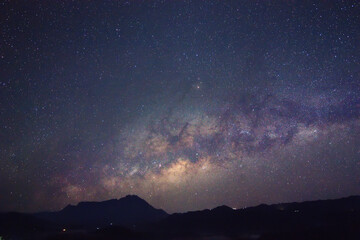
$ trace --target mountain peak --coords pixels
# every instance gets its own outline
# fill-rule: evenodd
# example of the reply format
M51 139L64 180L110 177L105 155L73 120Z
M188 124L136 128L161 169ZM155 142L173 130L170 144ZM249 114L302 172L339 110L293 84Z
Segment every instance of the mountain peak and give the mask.
M211 210L212 211L223 211L221 212L230 211L234 211L234 209L226 205L223 205L216 207Z
M145 201L145 200L136 195L127 195L124 197L119 199L119 200L123 199L134 200L140 200Z

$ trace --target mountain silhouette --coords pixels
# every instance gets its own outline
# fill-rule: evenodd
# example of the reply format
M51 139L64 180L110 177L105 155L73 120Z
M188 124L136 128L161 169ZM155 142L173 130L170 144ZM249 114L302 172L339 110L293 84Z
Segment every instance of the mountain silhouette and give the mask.
M202 239L246 240L255 239L263 240L288 239L302 240L339 239L360 239L360 196L355 196L332 200L324 200L295 203L285 203L269 205L261 205L237 210L226 206L221 206L211 209L181 213L167 214L164 210L154 208L141 198L132 195L122 198L99 202L81 202L75 206L70 205L57 212L45 212L33 214L13 213L0 213L0 237L7 239L127 239L131 240L158 239Z
M224 236L231 239L339 239L360 239L360 196L354 196L346 198L331 200L310 201L299 203L291 203L267 205L263 204L258 206L235 210L226 206L219 207L209 210L196 211L180 214L172 214L150 228L159 230L166 229L167 235L184 237L195 236Z
M132 227L137 224L142 224L159 220L169 215L163 210L154 208L144 200L137 196L133 195L129 195L120 199L115 199L99 202L81 202L75 206L69 205L60 211L56 212L43 212L34 215L40 218L68 226L87 227L102 227L114 225L118 225Z

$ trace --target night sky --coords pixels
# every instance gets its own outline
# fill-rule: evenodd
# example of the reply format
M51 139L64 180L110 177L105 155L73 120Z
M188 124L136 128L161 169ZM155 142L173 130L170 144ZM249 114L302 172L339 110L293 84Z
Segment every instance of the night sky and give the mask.
M0 1L0 211L24 211L57 210L80 201L97 201L137 194L154 206L172 212L209 208L224 204L238 208L260 204L334 198L360 194L360 3L356 1L219 1L212 0L204 1L69 1L8 1Z

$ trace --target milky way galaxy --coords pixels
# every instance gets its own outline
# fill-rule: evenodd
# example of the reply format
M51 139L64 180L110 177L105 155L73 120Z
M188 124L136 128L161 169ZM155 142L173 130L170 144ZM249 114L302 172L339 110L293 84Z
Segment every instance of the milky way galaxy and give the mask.
M334 198L360 194L360 4L356 1L189 1L135 1L55 1L5 1L1 4L0 73L0 211L11 210L26 211L55 210L80 201L119 198L129 194L137 194L156 207L172 212L209 208L224 204L238 208L260 204Z

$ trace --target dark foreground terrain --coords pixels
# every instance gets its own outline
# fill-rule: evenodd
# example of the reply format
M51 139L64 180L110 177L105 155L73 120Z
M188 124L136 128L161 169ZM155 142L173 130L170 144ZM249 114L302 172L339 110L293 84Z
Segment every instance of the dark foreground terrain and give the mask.
M268 205L261 205L244 209L234 210L226 206L221 206L213 209L183 213L169 214L162 210L154 208L145 201L136 196L128 196L122 199L99 202L82 202L75 206L70 205L58 212L46 212L33 214L11 213L0 213L0 239L85 239L190 239L212 240L245 239L275 240L288 239L351 239L356 240L360 239L360 196L354 196L342 199Z

